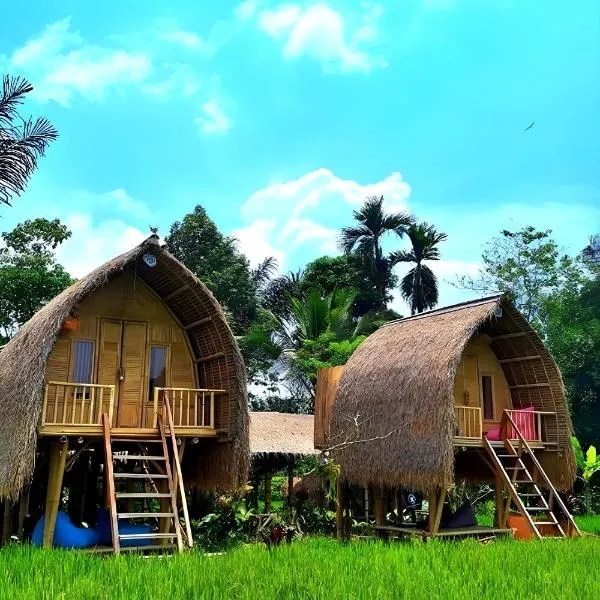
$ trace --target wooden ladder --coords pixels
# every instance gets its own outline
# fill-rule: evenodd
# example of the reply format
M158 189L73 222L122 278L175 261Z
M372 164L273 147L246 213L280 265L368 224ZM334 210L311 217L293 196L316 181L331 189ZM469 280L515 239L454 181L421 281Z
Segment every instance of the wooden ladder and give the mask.
M520 514L525 518L535 538L550 537L563 537L580 535L580 531L564 503L529 445L509 413L504 411L500 427L502 444L496 447L484 436L484 444L495 468L497 476L505 485L509 493L505 506L501 509L501 527L506 527L510 506L512 500ZM525 463L525 458L529 457L531 473ZM509 439L508 432L509 426L514 439Z
M179 459L168 399L165 403L165 411L169 425L169 432L167 433L162 415L158 416L156 436L150 436L142 440L120 435L115 437L111 429L108 414L102 415L107 501L109 508L113 550L116 555L122 550L163 550L176 548L179 553L184 549L178 507L178 496L180 496L187 543L191 547L193 542ZM119 521L126 519L139 519L146 520L156 518L161 521L161 528L157 531L142 533L119 533ZM123 502L141 501L146 506L143 511L120 510ZM148 540L148 544L144 545L121 547L121 541L139 541ZM133 486L142 484L142 491L122 490L123 484ZM123 471L115 472L115 465L121 463L124 467ZM153 511L152 506L157 500L160 505L159 511ZM127 450L115 453L114 446Z

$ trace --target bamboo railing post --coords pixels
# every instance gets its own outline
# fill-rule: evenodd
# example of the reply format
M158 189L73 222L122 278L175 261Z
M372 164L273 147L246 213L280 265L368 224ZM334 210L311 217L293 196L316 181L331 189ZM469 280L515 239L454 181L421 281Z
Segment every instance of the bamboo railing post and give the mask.
M48 393L48 385L47 383L45 387L44 394L42 412L42 416L41 425L44 426L46 421L47 416L46 413L47 409Z
M187 393L186 413L186 425L189 426L190 414L190 391L188 388Z
M109 424L111 428L113 424L114 399L115 401L115 387L113 384L111 387L109 405L109 411L108 415L109 419Z
M209 425L213 430L215 427L215 407L214 398L215 396L213 391L211 391L210 396L210 421Z
M153 408L153 412L152 427L156 430L158 423L158 412L159 394L162 388L156 387L154 389Z
M64 386L57 386L57 397L58 395L58 389L62 388L63 390L63 404L62 417L62 421L63 425L66 421L67 411L67 396L66 387Z

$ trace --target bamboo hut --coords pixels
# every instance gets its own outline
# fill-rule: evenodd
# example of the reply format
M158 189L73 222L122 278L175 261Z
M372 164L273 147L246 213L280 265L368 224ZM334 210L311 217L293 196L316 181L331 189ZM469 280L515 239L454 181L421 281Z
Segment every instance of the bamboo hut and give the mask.
M63 486L69 490L69 511L75 522L105 503L109 513L113 550L146 539L145 544L182 548L186 537L191 542L185 495L190 486L208 490L236 488L246 482L249 464L248 417L245 371L239 350L220 306L205 285L151 236L138 246L102 265L61 293L39 311L0 352L0 496L5 502L4 536L23 530L23 514L44 514L43 544L51 546ZM125 523L158 519L158 527L143 533L123 534ZM158 503L161 511L154 518L149 507ZM180 514L186 527L178 526Z
M508 524L512 505L534 537L577 533L577 529L558 491L571 488L575 475L574 455L570 443L572 427L560 371L537 333L507 298L497 295L390 322L368 338L351 357L340 376L339 371L321 373L317 388L315 437L321 448L334 448L333 455L342 467L342 481L372 488L377 512L383 492L406 487L429 496L429 533L439 533L442 507L446 493L457 481L495 483L497 508L496 525L500 530ZM380 508L379 526L383 526Z
M271 509L272 476L274 472L286 469L288 476L287 488L288 502L292 502L295 488L294 477L294 471L297 460L303 457L320 455L320 451L315 448L314 441L314 415L271 412L251 412L250 417L250 442L252 479L255 492L254 499L256 505L258 501L258 490L261 480L264 481L265 499L265 513L269 513Z

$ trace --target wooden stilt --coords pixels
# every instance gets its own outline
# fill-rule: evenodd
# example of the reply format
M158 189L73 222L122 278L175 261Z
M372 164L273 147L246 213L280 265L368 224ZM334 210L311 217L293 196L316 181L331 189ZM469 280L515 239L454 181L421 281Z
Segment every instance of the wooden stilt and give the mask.
M503 484L502 479L499 473L496 473L495 480L495 510L494 523L495 527L503 527L504 519L504 511Z
M428 521L428 525L427 529L430 533L434 531L434 527L437 509L437 492L430 492L428 500L429 508Z
M376 526L384 526L386 521L386 495L384 490L379 486L374 486L373 489L373 499L375 520Z
M17 529L17 533L18 539L22 541L24 537L24 522L28 512L29 504L30 486L26 484L23 488L21 492L19 504L19 508Z
M288 507L292 507L294 503L294 462L293 458L290 458L288 464Z
M365 486L364 491L364 505L365 521L369 521L369 488Z
M272 477L270 473L265 476L265 513L269 515L271 511L272 497Z
M43 546L48 548L52 547L57 515L60 502L60 498L65 464L68 452L68 441L63 441L58 440L53 444L51 452L47 491L43 541Z
M436 501L436 508L433 523L433 529L430 530L431 533L437 533L439 530L443 509L444 504L446 496L446 489L444 488L438 493Z
M2 540L2 545L6 544L9 540L12 534L12 518L13 506L11 500L7 498L4 502L3 518L2 535L1 542Z
M337 486L336 511L336 533L338 540L345 540L345 532L344 513L346 498L346 486L338 476Z

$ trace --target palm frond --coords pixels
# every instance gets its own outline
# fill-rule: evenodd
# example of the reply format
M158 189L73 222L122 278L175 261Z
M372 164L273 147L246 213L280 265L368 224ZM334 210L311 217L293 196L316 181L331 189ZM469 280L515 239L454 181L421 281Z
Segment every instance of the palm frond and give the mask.
M3 79L2 92L0 96L0 127L12 126L12 121L18 117L18 107L22 104L25 95L34 89L27 80L21 77L12 77L9 75L4 75Z
M438 290L437 279L434 273L427 265L421 264L417 264L402 279L400 288L402 297L406 300L411 309L411 314L420 313L437 305L439 295Z
M265 258L262 262L258 264L256 268L252 270L251 275L256 286L261 286L267 283L277 271L277 261L274 257L270 256Z

